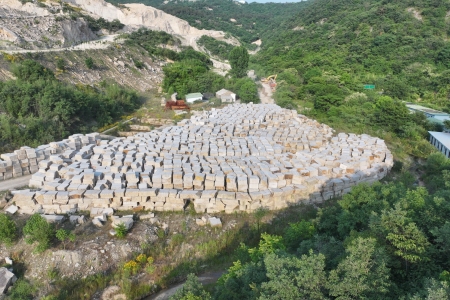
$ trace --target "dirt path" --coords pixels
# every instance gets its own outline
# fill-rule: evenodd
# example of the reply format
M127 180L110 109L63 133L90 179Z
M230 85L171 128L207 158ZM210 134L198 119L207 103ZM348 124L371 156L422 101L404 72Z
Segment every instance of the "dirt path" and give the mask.
M118 127L116 126L113 127L102 132L101 133L101 134L105 134L112 131ZM135 120L137 118L132 118L123 122L120 123L125 124L126 124Z
M259 98L260 98L262 104L274 104L275 102L273 98L273 93L271 88L269 84L260 82L262 86L262 87L258 89ZM247 72L247 76L256 82L257 77L254 70L250 70Z
M181 283L170 288L159 292L159 293L150 296L146 298L143 299L145 300L167 300L176 293L176 291L180 289L183 285L185 283ZM221 271L217 272L209 272L199 276L199 280L203 285L208 284L215 283L218 279L224 272L225 271Z
M28 186L29 182L31 178L31 175L28 175L20 177L11 179L4 181L0 181L0 191L10 190L21 187L26 186Z
M109 46L115 39L119 35L115 34L116 35L108 35L104 36L97 40L87 42L74 46L61 48L41 49L29 50L25 49L17 50L4 50L3 52L11 54L22 53L31 53L54 52L59 52L68 50L71 51L79 50L100 49L105 49L109 47Z
M258 91L260 99L262 104L274 104L275 102L273 98L273 94L270 85L266 83L261 83L262 85L262 89L261 87Z

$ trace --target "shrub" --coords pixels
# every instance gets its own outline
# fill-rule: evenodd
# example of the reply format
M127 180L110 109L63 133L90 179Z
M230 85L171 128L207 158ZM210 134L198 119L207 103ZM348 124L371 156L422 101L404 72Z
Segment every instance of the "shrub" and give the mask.
M301 241L309 239L314 235L315 229L314 225L310 222L303 220L296 223L290 223L288 228L286 228L284 236L285 243L288 248L294 249L300 245Z
M125 225L126 224L121 223L120 224L119 223L115 229L116 235L116 236L121 239L125 237L127 233L127 229Z
M62 71L65 70L65 60L61 58L59 58L58 60L57 58L56 65L57 69L62 70Z
M11 292L9 293L9 297L10 299L19 300L29 300L33 299L33 295L35 291L35 288L28 282L23 279L20 279L16 281L16 282L13 286Z
M147 260L147 264L145 269L148 274L150 274L154 273L155 269L155 266L153 265L154 261L153 257L148 257Z
M132 260L133 261L127 261L129 262L125 263L123 268L125 272L127 272L131 274L133 274L137 272L139 268L139 266L137 262Z
M136 260L139 264L143 264L147 262L147 256L144 254L140 254L136 257Z
M159 239L163 239L164 238L166 234L164 229L160 228L158 228L156 234L157 232L157 235Z
M63 229L59 229L58 231L57 229L56 235L57 239L61 241L63 244L63 246L64 250L67 242L68 241L74 242L75 238L75 234L72 232L68 230Z
M11 217L5 214L0 214L0 242L1 242L7 245L11 245L14 240L15 240L16 236L16 232L17 230L16 225L12 219L11 218Z
M134 60L134 64L136 68L137 67L139 69L145 68L144 67L144 66L143 62L142 62L138 60Z
M35 252L42 252L49 248L52 239L55 235L55 230L52 224L47 223L47 222L43 217L38 214L34 214L27 222L23 229L23 232L25 236L25 241L30 244L37 242L40 244L35 248Z
M91 57L87 57L89 58L86 58L85 63L87 68L89 69L93 69L94 65L94 62L92 58Z
M186 299L211 299L211 295L206 291L205 290L203 286L195 275L191 273L187 277L187 279L185 283L181 289L177 290L175 294L170 298L171 300Z

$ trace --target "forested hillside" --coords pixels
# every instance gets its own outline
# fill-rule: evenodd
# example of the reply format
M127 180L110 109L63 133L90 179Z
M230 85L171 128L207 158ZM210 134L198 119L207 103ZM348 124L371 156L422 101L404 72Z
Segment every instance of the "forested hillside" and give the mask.
M288 68L295 68L302 83L307 83L315 71L336 76L343 82L345 87L354 91L362 91L363 84L376 84L376 90L386 95L403 100L419 100L439 106L446 107L449 93L449 73L447 69L450 65L450 44L447 40L450 24L447 13L450 9L450 3L442 0L430 1L334 1L314 0L298 14L283 24L283 28L263 42L263 49L255 58L255 62L268 72L279 72ZM300 90L292 97L299 99L305 96L304 90Z
M406 153L425 158L432 150L426 141L427 130L438 129L407 114L398 101L420 102L437 109L449 110L448 102L450 91L448 66L450 43L446 40L450 25L447 14L450 9L450 4L445 1L339 1L316 0L311 2L299 13L285 22L277 33L263 39L262 50L252 57L252 65L260 76L268 74L278 74L278 86L275 98L280 105L286 107L315 107L309 114L341 130L351 130L359 133L369 132L383 137L393 145L402 143L400 151L394 150L398 156ZM364 84L376 85L374 90L364 90Z
M263 4L259 3L241 4L231 0L212 0L188 1L174 1L154 0L109 0L107 1L114 4L133 3L142 3L162 10L167 13L188 21L190 25L202 29L209 29L225 31L240 39L244 43L248 44L257 40L268 33L277 34L281 23L298 13L302 7L307 5L305 2L301 3L273 3Z
M54 73L33 60L24 59L14 63L13 72L17 79L4 82L0 82L0 139L0 152L2 153L13 150L25 145L33 147L62 139L73 133L86 133L94 131L125 113L137 108L139 104L139 97L135 91L126 89L114 84L105 83L101 86L95 87L81 85L73 86L67 85L55 78Z
M8 152L26 145L32 147L66 138L69 134L93 132L104 126L112 123L125 114L132 112L140 106L141 100L137 92L131 89L119 85L111 78L102 81L98 84L86 85L81 84L69 85L58 79L54 72L38 63L33 57L39 58L39 55L24 54L11 55L3 54L3 65L8 65L16 79L0 82L0 153ZM126 46L152 58L163 59L181 60L189 58L198 58L205 62L209 62L208 58L202 54L191 49L183 49L176 38L164 32L141 29L133 33L122 35ZM63 73L68 63L65 59L60 58L55 61L58 73ZM95 59L89 58L85 61L87 68L101 70L102 66L94 63ZM133 57L134 68L140 69L147 68L143 62ZM185 51L177 52L161 46L168 45Z

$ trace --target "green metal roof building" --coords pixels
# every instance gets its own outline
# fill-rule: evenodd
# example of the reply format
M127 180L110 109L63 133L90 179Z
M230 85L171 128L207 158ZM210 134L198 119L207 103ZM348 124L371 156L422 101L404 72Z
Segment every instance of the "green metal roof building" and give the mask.
M189 93L191 94L186 94L185 99L186 97L186 102L191 103L195 102L193 101L201 100L203 99L203 95L200 93Z

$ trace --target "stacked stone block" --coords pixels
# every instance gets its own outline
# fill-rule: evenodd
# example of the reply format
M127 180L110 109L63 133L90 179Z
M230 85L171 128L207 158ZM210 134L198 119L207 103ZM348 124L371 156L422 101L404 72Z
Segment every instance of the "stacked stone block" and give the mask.
M192 203L196 211L209 213L243 211L251 212L260 207L279 209L304 201L321 202L348 192L355 185L361 182L371 183L385 176L393 164L393 158L384 141L371 136L340 133L336 135L330 127L275 105L234 104L222 109L199 113L173 126L110 141L85 139L82 135L56 144L60 150L46 154L37 163L38 170L31 179L30 185L41 190L34 192L20 192L15 196L23 206L18 205L23 212L57 213L70 213L98 208L111 208L117 210L139 210L170 211L181 210ZM18 153L13 153L8 161L19 160Z

